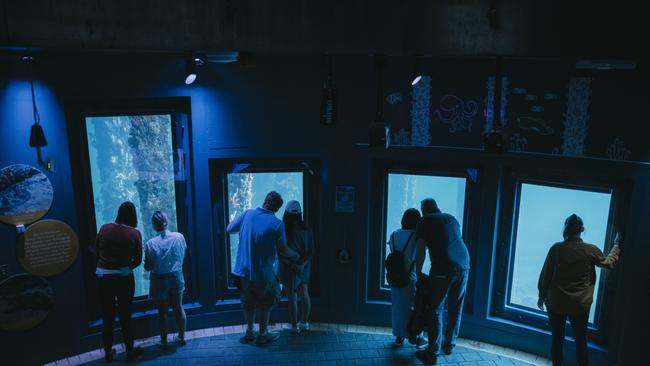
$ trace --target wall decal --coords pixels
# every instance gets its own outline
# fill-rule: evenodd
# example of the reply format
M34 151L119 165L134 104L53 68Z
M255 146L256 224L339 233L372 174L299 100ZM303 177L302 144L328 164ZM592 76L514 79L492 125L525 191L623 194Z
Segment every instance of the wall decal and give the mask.
M606 155L609 159L618 160L627 160L632 152L628 149L627 149L624 142L618 138L615 138L613 142L607 147L606 151Z
M507 111L508 100L509 90L508 86L509 84L508 78L504 76L502 79L501 89L500 112L500 117L501 125L505 127L508 123L506 110Z
M48 177L38 169L28 165L18 164L0 169L0 221L13 225L21 225L28 224L37 220L44 216L50 208L53 198L53 189Z
M417 146L427 146L431 144L430 127L431 89L431 76L423 76L421 80L417 84L412 87L411 114L411 144Z
M79 247L78 243L78 239L72 228L63 222L56 220L43 220L30 225L27 229L23 237L19 240L17 252L18 260L23 268L29 273L40 276L53 276L62 273L70 267L76 259Z
M530 110L532 111L530 112L540 113L544 112L545 108L543 106L537 105L533 105L535 106L531 106Z
M0 283L0 329L8 331L22 331L30 329L41 323L47 316L53 307L54 303L54 298L53 291L49 283L43 278L28 274L19 274L10 277Z
M510 142L509 151L514 152L524 152L527 144L527 139L523 136L517 133L515 133L510 136Z
M494 105L495 83L495 77L489 77L486 83L486 96L484 99L485 102L484 107L484 112L485 124L483 132L484 134L492 130L493 126L494 116Z
M526 131L530 131L535 132L542 135L549 135L553 134L554 130L544 119L540 117L521 116L517 118L517 124L520 129Z
M518 95L522 95L527 93L527 90L525 88L517 87L518 88L513 88L513 94Z
M494 119L495 78L496 77L489 77L486 83L486 96L484 99L485 104L484 107L484 113L485 123L483 131L484 134L488 133L493 129ZM507 125L507 108L509 91L508 84L508 77L502 77L500 104L500 120L501 126Z
M410 133L403 128L394 134L393 140L396 145L409 145L411 144L410 137Z
M558 100L559 98L558 94L556 93L546 93L543 95L543 99L548 100Z
M394 105L402 101L403 100L402 97L401 92L395 92L386 96L385 100L389 103L389 104Z
M568 87L567 98L567 103L565 117L562 150L562 154L566 156L584 156L585 144L587 133L587 124L589 117L588 112L590 104L591 90L591 78L583 77L570 78Z
M439 108L434 111L434 113L440 122L451 125L449 127L449 132L453 133L461 131L471 131L471 128L474 116L476 116L478 110L478 106L476 102L471 100L466 102L460 98L454 95L449 94L442 97L439 103Z
M528 95L525 95L524 100L529 101L537 101L539 99L537 95L530 94L526 94Z

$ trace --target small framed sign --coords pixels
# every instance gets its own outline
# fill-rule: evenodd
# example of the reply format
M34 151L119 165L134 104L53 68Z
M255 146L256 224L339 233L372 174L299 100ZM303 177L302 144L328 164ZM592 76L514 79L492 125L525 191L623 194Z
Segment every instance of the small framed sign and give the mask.
M336 186L336 212L345 213L350 213L354 212L355 192L355 187L351 186Z

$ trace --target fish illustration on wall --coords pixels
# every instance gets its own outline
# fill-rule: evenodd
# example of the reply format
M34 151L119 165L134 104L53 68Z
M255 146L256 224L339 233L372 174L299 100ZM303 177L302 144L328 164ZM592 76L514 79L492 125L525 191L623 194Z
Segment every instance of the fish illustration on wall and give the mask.
M550 135L554 133L554 129L550 125L545 122L543 118L539 117L521 116L516 118L518 127L522 130L535 132L541 135Z
M402 101L402 96L400 92L395 92L386 96L385 100L389 103L389 104L394 105Z

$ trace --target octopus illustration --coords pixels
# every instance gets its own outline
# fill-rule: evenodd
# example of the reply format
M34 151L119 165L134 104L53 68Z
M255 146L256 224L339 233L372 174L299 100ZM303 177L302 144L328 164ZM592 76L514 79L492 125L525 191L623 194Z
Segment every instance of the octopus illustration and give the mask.
M439 108L434 111L434 113L441 122L450 125L449 132L454 133L460 131L471 131L472 121L478 110L478 104L474 101L465 101L454 95L446 95L441 98L439 105Z

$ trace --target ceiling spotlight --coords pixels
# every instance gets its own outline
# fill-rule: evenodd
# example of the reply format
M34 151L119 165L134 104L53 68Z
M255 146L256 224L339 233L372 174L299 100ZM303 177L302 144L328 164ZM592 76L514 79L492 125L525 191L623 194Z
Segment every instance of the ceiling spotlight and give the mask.
M414 86L415 85L421 80L422 76L420 75L416 75L413 79L411 83Z
M186 62L185 84L189 85L193 83L196 79L197 77L196 66L204 64L203 63L202 59L195 57L194 57L189 59Z

